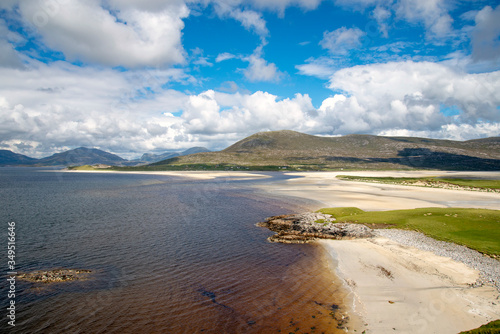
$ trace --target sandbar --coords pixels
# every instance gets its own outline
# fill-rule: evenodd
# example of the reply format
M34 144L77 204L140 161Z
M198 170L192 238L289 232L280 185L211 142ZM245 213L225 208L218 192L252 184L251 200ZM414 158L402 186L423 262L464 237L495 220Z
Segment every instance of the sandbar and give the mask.
M262 174L249 172L235 171L209 171L211 172L203 171L123 171L101 170L59 170L54 172L83 173L109 173L130 174L153 175L159 175L179 177L190 178L194 179L207 180L219 178L244 179L252 180L250 179L270 178L270 176Z

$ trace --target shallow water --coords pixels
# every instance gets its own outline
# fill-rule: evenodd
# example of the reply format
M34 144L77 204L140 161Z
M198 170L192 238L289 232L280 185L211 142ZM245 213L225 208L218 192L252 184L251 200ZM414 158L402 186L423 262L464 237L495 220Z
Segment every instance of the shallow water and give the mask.
M343 309L337 307L344 297L342 291L325 269L321 250L311 245L285 245L268 243L266 239L270 232L254 225L267 216L302 211L308 204L285 199L279 200L251 190L251 182L242 182L228 178L204 181L156 175L73 173L17 168L0 168L0 217L4 220L2 238L6 244L7 221L16 221L17 272L65 267L94 270L93 279L86 281L36 285L16 280L16 327L7 326L6 310L0 329L15 333L218 333L335 333ZM7 305L7 284L0 291L3 311ZM283 174L270 174L281 179Z

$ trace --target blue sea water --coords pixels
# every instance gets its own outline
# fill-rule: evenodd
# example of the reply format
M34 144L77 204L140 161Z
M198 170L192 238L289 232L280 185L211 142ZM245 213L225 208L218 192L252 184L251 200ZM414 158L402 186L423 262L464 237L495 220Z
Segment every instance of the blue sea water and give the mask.
M212 180L198 180L170 176L110 173L75 173L35 168L0 168L0 215L4 255L3 275L5 284L0 285L0 298L3 315L0 330L4 333L282 333L311 331L332 333L336 331L335 313L340 296L339 288L326 274L320 251L315 246L273 244L266 241L271 232L254 225L268 216L303 211L308 204L285 198L275 198L254 189L256 183L285 178L281 173L270 173L271 178L259 181L239 181L228 176ZM62 268L91 269L92 273L90 280L52 284L30 283L16 279L16 327L9 326L6 307L9 303L7 277L7 234L8 222L16 223L16 272Z

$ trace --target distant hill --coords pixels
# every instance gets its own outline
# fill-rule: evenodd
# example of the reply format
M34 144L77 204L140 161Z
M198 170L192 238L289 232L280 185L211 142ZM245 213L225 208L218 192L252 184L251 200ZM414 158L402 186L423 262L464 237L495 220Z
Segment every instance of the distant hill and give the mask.
M31 158L29 157L24 155L18 154L8 150L0 150L0 166L21 165L31 165L37 162L38 160L39 159Z
M151 169L229 169L233 168L271 170L281 169L298 170L378 169L428 169L451 170L500 170L500 137L463 141L442 140L412 137L390 137L367 135L350 135L339 137L326 137L314 136L287 130L282 131L261 132L248 137L219 152L201 153L164 160L150 165Z
M65 166L88 165L99 164L118 165L128 161L114 154L97 149L81 147L78 148L55 154L49 157L38 160L36 164L42 166L50 166L61 165Z
M211 151L204 147L193 147L181 152L169 152L162 154L158 155L150 153L146 153L142 155L142 157L137 160L143 162L148 163L152 163L180 156L204 152L209 152Z

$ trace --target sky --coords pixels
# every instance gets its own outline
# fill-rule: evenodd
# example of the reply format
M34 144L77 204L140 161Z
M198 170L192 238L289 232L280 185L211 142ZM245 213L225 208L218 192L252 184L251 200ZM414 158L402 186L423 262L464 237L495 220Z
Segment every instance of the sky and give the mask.
M122 0L1 0L0 5L0 148L39 158L80 146L100 148L133 159L145 152L159 153L199 146L219 150L256 132L288 129L321 136L364 134L391 136L414 136L456 140L466 140L500 135L500 6L497 1L477 0Z

